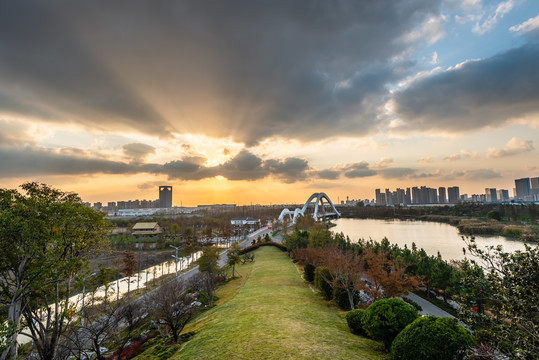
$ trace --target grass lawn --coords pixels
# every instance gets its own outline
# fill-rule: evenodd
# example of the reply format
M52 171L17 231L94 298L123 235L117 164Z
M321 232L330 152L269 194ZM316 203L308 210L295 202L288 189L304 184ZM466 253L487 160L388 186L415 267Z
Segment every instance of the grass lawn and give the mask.
M350 333L342 312L313 292L306 282L302 279L296 267L284 253L273 247L262 247L255 252L255 262L237 267L241 277L221 287L218 292L219 300L214 308L202 314L184 329L184 332L193 331L197 334L169 359L376 359L387 359L382 344Z

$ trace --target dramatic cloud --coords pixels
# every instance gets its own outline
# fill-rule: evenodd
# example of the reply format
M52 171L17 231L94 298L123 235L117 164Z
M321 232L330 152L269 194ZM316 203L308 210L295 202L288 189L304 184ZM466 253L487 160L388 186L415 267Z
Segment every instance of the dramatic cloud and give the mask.
M502 18L512 10L515 4L515 0L508 0L503 2L499 3L495 10L481 23L478 22L473 29L473 33L474 32L481 35L492 29L498 22Z
M154 154L156 149L152 146L146 144L140 143L131 143L129 144L125 144L122 148L125 155L132 160L136 162L139 162L147 158L150 154Z
M489 148L486 155L487 158L497 158L515 155L526 152L533 151L534 149L533 145L533 141L529 140L528 141L522 140L514 136L502 149Z
M400 119L401 123L394 128L398 130L444 130L454 132L470 132L486 127L498 127L508 123L513 119L539 113L539 72L536 67L539 62L539 44L529 44L528 45L482 60L468 62L447 71L419 79L404 89L396 93L391 104L394 112Z
M351 164L345 165L342 170L345 177L350 178L357 178L368 177L376 175L377 173L376 171L369 168L369 164L363 160L362 162Z
M204 134L211 137L228 137L249 144L274 136L317 139L340 135L365 134L378 126L378 110L388 92L387 87L399 80L413 64L398 57L410 47L425 41L435 42L443 33L437 0L322 1L227 1L192 0L151 4L138 0L127 2L12 2L3 4L0 15L0 113L47 121L80 123L89 129L104 130L125 129L163 137L176 133Z
M539 15L537 16L529 19L521 24L510 27L510 31L518 33L529 33L539 31Z
M341 174L341 171L337 170L327 169L323 170L310 172L312 176L320 179L329 180L335 180L339 178Z
M133 162L127 163L92 157L86 151L73 148L67 148L59 150L52 150L33 147L27 147L19 149L9 149L0 147L0 166L2 170L0 177L55 175L117 174L127 174L146 173L160 175L165 175L171 180L198 180L220 176L224 177L230 180L257 180L270 176L279 181L290 183L306 180L310 168L306 160L293 157L282 159L263 159L246 150L242 151L225 163L216 166L208 167L204 165L208 159L201 155L185 156L178 160L160 164ZM138 148L145 144L129 144Z

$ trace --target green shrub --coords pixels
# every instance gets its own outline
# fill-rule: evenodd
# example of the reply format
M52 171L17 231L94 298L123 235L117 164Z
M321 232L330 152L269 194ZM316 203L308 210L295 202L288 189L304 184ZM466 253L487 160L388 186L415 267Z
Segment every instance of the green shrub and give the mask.
M309 282L313 282L314 281L314 277L315 267L311 264L309 263L304 266L304 279Z
M490 219L498 220L498 221L502 220L502 216L500 212L496 210L492 210L487 213L487 218Z
M315 271L314 282L315 287L320 291L323 297L327 300L332 299L332 289L331 285L325 279L330 279L330 272L328 268L321 266L320 267L316 267Z
M349 300L347 291L343 288L339 287L334 287L332 293L333 299L337 306L342 309L345 310L349 310L350 308L350 302Z
M352 332L359 335L366 335L366 334L363 327L362 320L363 315L365 310L363 309L356 309L348 312L345 317L348 325Z
M393 298L389 298L376 301L366 309L362 319L364 329L367 335L383 342L387 350L390 350L391 343L398 333L417 318L417 314L413 307L399 299Z
M455 319L432 316L418 318L410 324L399 334L395 338L391 347L391 356L393 360L432 359L442 360L463 359L468 349L474 346L474 340L471 334L457 323Z

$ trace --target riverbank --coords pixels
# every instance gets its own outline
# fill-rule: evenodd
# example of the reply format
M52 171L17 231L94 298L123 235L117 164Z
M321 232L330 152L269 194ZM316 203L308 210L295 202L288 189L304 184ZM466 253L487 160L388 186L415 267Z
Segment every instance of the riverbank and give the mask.
M216 307L200 315L197 319L187 326L184 332L193 331L196 335L180 349L170 359L281 359L285 358L304 359L324 358L341 359L387 359L380 343L351 334L340 310L320 298L301 277L296 267L284 253L273 247L263 247L255 252L255 262L236 268L241 277L222 286L218 291L219 300Z
M500 236L530 242L539 242L539 225L538 221L539 208L534 205L525 206L498 204L460 204L455 206L421 207L387 207L383 206L365 207L345 207L339 208L343 218L362 219L382 219L415 220L445 223L457 227L461 235L479 235Z

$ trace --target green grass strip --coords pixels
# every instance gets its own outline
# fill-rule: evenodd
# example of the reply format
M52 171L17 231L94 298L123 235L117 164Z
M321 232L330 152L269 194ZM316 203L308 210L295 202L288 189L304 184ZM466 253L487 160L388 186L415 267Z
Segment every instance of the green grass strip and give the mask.
M196 335L171 357L171 359L373 359L388 359L380 343L350 333L341 311L320 298L301 277L296 267L282 251L272 247L263 247L255 251L255 262L238 267L241 278L230 282L222 287L218 293L220 299L216 307L202 314L183 331L195 331Z

